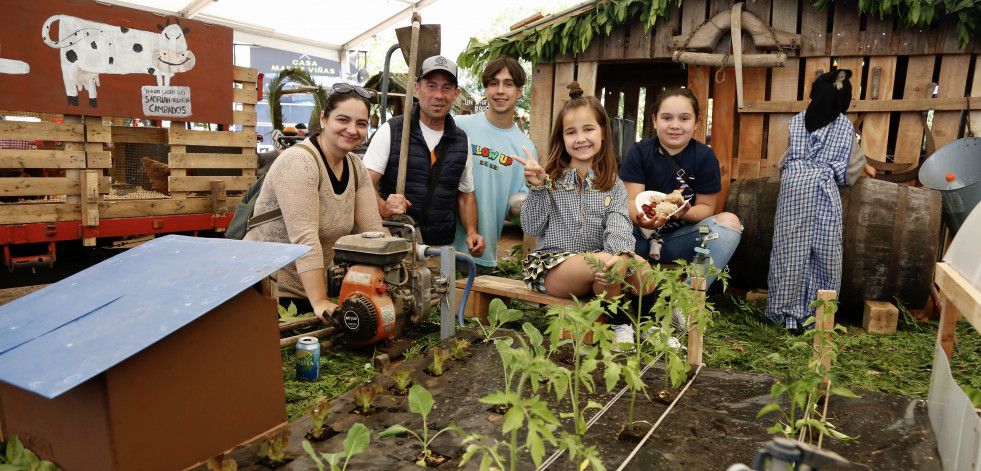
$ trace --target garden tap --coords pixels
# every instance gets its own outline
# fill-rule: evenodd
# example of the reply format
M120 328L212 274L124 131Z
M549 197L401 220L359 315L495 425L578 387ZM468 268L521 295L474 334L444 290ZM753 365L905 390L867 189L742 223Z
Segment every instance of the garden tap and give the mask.
M783 437L775 437L772 441L768 442L764 448L757 451L751 467L741 464L737 464L729 467L727 471L803 471L808 470L817 471L821 466L830 465L847 465L852 463L835 452Z
M694 251L696 253L693 261L697 273L704 277L707 273L707 268L706 266L711 260L709 247L707 247L707 243L718 238L718 233L709 233L709 225L701 225L699 228L699 245L695 247Z

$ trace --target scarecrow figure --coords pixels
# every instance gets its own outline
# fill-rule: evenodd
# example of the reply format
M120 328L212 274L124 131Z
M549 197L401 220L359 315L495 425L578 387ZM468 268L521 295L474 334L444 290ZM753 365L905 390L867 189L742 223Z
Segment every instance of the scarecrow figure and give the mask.
M852 90L850 82L851 71L842 69L823 74L815 80L810 93L811 101L806 110L793 117L788 125L790 144L780 163L781 185L777 205L768 279L769 297L766 314L769 319L790 329L801 328L808 317L813 316L816 311L808 305L816 299L818 290L839 290L842 266L842 209L838 186L855 183L867 161L857 142L853 125L844 114L850 105Z

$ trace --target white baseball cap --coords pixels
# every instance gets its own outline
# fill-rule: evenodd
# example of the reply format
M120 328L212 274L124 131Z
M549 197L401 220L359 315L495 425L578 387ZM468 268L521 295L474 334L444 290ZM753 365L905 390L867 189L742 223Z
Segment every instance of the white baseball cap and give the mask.
M420 79L432 72L439 70L449 73L452 78L455 85L457 84L457 67L455 62L441 55L426 58L422 64L420 75Z

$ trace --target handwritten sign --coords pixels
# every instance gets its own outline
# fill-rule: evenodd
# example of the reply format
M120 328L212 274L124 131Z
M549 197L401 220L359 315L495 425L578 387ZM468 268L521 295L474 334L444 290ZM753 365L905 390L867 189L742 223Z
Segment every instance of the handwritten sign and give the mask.
M191 96L190 87L184 86L142 86L142 101L144 114L148 116L159 116L166 117L185 118L191 116Z

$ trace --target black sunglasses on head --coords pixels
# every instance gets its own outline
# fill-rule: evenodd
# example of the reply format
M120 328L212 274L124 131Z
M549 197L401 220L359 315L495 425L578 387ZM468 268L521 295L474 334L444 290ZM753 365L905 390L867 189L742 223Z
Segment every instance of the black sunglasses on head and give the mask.
M333 84L332 88L333 92L344 94L349 93L353 91L363 98L367 99L371 99L371 94L365 89L359 86L354 86L341 82Z

